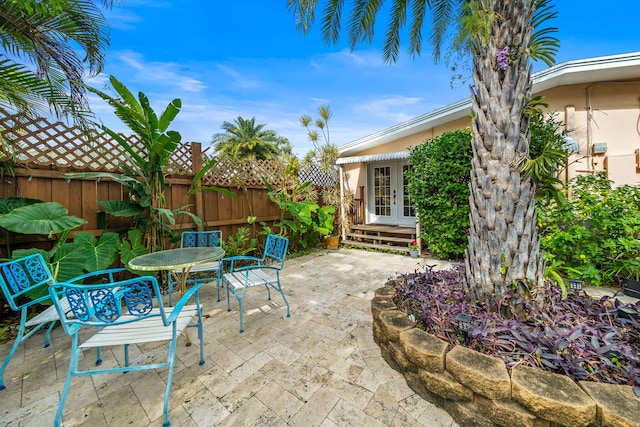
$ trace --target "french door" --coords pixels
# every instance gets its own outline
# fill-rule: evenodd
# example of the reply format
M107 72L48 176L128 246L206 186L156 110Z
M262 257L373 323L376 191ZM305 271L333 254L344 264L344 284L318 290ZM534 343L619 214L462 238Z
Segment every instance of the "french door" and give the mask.
M368 197L367 209L368 223L384 224L406 226L415 226L415 214L408 195L406 173L410 167L406 161L396 161L392 162L379 162L368 164Z

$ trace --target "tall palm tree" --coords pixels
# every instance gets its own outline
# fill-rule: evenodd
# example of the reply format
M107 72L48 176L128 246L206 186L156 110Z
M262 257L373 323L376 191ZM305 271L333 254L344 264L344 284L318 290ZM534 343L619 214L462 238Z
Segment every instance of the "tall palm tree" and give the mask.
M109 29L105 18L96 4L89 0L0 0L0 94L0 107L32 115L47 115L52 112L59 118L70 118L83 125L89 124L90 114L83 80L88 71L89 76L97 75L102 70L105 54L109 41ZM104 6L111 7L114 0L102 0Z
M386 62L395 62L398 56L401 32L407 21L408 11L412 17L409 27L409 52L413 57L422 51L422 33L428 10L432 13L431 39L435 59L439 58L442 44L453 31L455 47L471 51L474 85L471 89L472 110L473 152L470 205L471 209L471 225L466 261L466 295L471 301L495 308L509 286L532 289L543 284L544 262L540 252L534 207L535 187L521 169L522 162L527 158L529 142L528 117L525 107L530 95L531 57L552 63L558 43L550 34L556 29L537 29L541 23L555 16L548 0L392 0L383 53ZM375 20L384 2L380 0L354 0L348 20L347 30L351 47L371 41L374 36ZM327 0L323 10L322 31L324 42L331 43L338 42L345 0ZM288 0L288 9L295 14L299 28L305 33L314 21L318 0Z
M270 159L279 159L286 155L291 153L291 145L287 139L279 135L273 130L263 129L267 124L255 124L255 117L246 120L240 116L233 123L225 121L221 127L226 133L215 134L212 139L212 143L216 152L220 155L224 155L238 159L257 159L261 160Z

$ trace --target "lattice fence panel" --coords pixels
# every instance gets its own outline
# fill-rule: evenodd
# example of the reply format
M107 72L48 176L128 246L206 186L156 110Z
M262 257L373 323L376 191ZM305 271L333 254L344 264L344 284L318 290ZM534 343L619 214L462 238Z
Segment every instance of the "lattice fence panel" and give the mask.
M31 119L22 114L10 114L0 108L0 132L15 148L14 156L19 164L32 168L121 173L119 163L128 155L124 149L106 133L94 131L89 142L79 129L60 122L53 123L43 118ZM285 164L269 160L241 161L220 157L214 167L203 179L203 185L224 186L242 185L252 187L263 187L263 177L272 185L277 186L283 184ZM193 143L184 143L179 145L168 162L166 173L174 175L194 175L193 166ZM313 166L299 172L300 182L310 181L316 186L333 186L337 179L337 172L326 173ZM132 147L136 153L145 156L145 149L137 135L122 136Z
M211 170L203 179L203 185L223 186L224 185L233 185L254 187L258 186L263 187L264 185L261 178L264 177L271 185L279 185L283 183L284 179L284 171L285 165L277 161L265 160L244 161L226 157L219 157Z
M313 185L318 186L327 187L331 187L335 185L338 178L338 173L336 169L328 173L322 170L317 165L313 165L313 164L308 167L299 171L299 178L300 182L311 181Z

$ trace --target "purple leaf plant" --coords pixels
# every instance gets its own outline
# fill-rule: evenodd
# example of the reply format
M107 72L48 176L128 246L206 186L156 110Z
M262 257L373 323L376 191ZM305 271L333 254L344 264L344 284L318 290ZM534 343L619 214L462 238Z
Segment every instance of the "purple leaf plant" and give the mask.
M549 285L544 291L544 308L540 308L533 299L511 292L500 303L508 306L517 299L522 301L525 308L524 315L517 319L470 304L466 300L463 285L464 265L457 265L451 269L437 271L431 266L427 266L424 271L401 275L403 280L397 281L394 300L400 310L415 316L417 327L448 342L451 346L462 345L482 353L502 358L508 368L525 365L568 376L574 380L584 380L633 386L636 394L640 396L640 323L637 319L618 316L618 308L623 304L615 297L590 298L585 291L571 291L563 301L560 287ZM471 331L467 333L458 331L455 316L461 312L471 315ZM640 301L634 307L640 311Z

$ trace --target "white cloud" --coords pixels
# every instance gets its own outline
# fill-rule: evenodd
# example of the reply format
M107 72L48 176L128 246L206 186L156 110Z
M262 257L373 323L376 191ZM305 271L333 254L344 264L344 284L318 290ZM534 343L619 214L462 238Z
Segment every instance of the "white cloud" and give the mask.
M417 97L409 97L394 95L370 100L355 107L356 112L366 114L375 118L382 118L386 121L397 122L403 122L423 113L416 113L416 109L426 113L426 107L422 105L422 99Z
M139 81L147 83L151 81L167 86L179 88L180 90L190 92L201 92L208 87L202 81L186 75L187 73L177 64L168 62L146 61L142 55L136 52L128 51L121 51L116 56L123 64L136 71L135 78ZM123 70L119 71L124 75L130 75L130 71ZM112 69L119 66L116 64L112 64Z
M247 74L244 74L231 67L224 65L220 64L217 65L217 69L223 72L227 76L231 78L231 82L228 83L233 87L245 90L248 89L253 89L261 87L265 85L261 79L256 78Z

